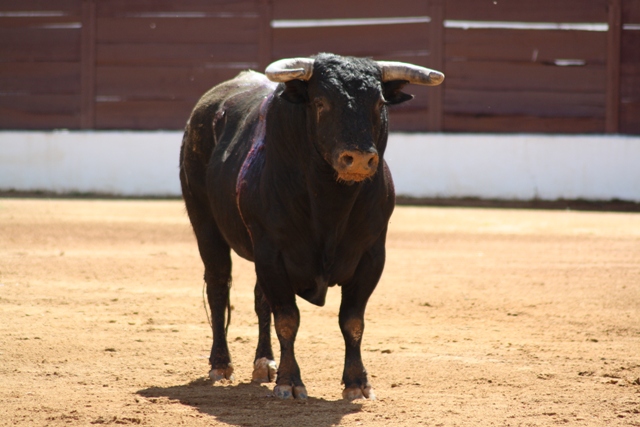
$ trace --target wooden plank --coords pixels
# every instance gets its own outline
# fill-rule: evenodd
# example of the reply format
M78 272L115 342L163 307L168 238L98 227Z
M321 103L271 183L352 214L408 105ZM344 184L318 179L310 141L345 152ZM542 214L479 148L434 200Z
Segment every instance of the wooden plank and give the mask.
M0 59L0 86L2 94L0 98L0 127L6 129L33 129L78 128L80 113L79 97L80 23L80 0L38 0L12 1L0 0Z
M625 103L623 102L620 107L620 132L628 134L640 135L640 102L635 102Z
M399 61L406 62L427 67L432 67L432 61L431 63L430 53L428 49L418 50L410 51L412 50L402 51L385 51L381 50L377 52L373 52L369 55L358 55L354 53L342 53L345 55L352 55L370 58L374 60ZM281 57L274 57L276 60Z
M251 43L257 40L260 21L256 18L203 18L199 19L177 18L102 18L98 17L97 39L99 43L240 43Z
M95 104L96 82L96 4L95 0L85 0L82 5L82 16L81 77L81 97L82 103L81 126L84 129L92 129L95 123Z
M124 44L101 44L97 46L97 62L98 66L109 65L148 66L178 66L182 67L197 66L204 66L208 64L227 63L245 63L252 67L258 68L258 47L256 43L243 44L233 43L206 44L174 43L155 43L134 44L130 43Z
M119 129L152 130L164 129L169 130L178 130L183 129L198 98L194 97L190 99L176 100L153 100L114 102L98 102L96 108L96 129Z
M68 15L80 16L81 8L81 0L22 0L18 1L14 0L0 0L0 12L21 12L30 11L43 12L47 11L52 12L62 12Z
M634 30L623 30L621 40L621 59L620 82L620 90L619 131L623 133L632 134L640 134L640 31ZM624 15L625 22L640 22L640 4L636 3L637 7L634 14L630 16ZM623 7L628 8L630 2L624 0ZM629 13L626 8L624 13Z
M444 131L451 132L484 132L493 133L497 132L514 133L601 133L604 131L604 118L565 118L543 117L519 116L482 116L451 114L445 114L444 121Z
M621 0L609 0L609 19L608 23L609 27L607 42L607 75L606 98L606 106L605 129L606 133L617 133L619 129L620 88L620 73L622 20L621 13Z
M281 58L295 56L310 56L322 52L330 52L343 55L370 57L391 56L399 52L406 51L424 50L428 43L428 24L400 24L380 26L373 25L367 26L350 26L323 28L274 28L273 54L274 58Z
M430 14L432 19L429 25L429 47L430 55L429 57L430 67L440 71L444 71L444 5L442 0L432 0ZM444 100L443 90L444 86L440 85L432 89L429 100L428 130L435 132L441 132L443 124L443 98Z
M513 61L550 63L557 59L582 59L590 63L604 64L606 60L607 42L607 33L590 31L571 31L549 30L544 31L530 30L486 29L468 29L446 28L445 33L445 49L447 58L456 60Z
M429 0L396 0L392 2L363 0L351 0L347 1L339 0L311 1L287 0L273 0L274 9L273 14L274 19L278 20L333 19L356 18L374 18L397 17L425 16L429 15Z
M405 51L387 52L382 51L370 56L372 59L379 60L395 61L406 62L427 67L433 67L433 62L431 56L431 52L427 49L422 50L415 50L413 51L409 50Z
M401 111L391 111L389 118L389 130L395 132L423 132L430 131L428 121L429 113L427 109L417 109L419 110Z
M621 67L621 100L627 103L636 102L640 102L640 62L636 63L624 63Z
M259 11L259 5L257 0L250 0L246 1L238 0L182 0L178 1L172 0L110 0L98 2L98 16L103 17L128 17L143 16L151 14L167 15L174 14L177 16L182 16L186 13L192 16L198 17L203 15L208 16L233 15L246 16L256 18Z
M622 0L622 15L623 23L631 23L640 24L640 2L636 0Z
M69 62L76 62L80 60L80 30L76 29L70 30L62 30L19 28L0 28L0 57L2 61L17 62L52 62L56 61Z
M640 64L640 30L626 30L622 31L621 42L621 64Z
M34 114L13 109L7 109L0 107L0 129L7 130L42 130L65 129L79 129L79 115L75 116L70 116L55 112L50 114Z
M0 128L22 130L63 128L74 129L79 128L80 120L80 98L76 95L1 95L0 100Z
M38 94L79 94L80 90L80 68L78 63L50 63L46 62L34 63L6 63L0 62L0 88L11 93Z
M446 70L446 89L493 90L514 90L576 92L604 92L606 85L606 68L601 65L571 66L559 66L536 63L517 63L468 61L468 62L447 61L445 66Z
M258 46L259 56L258 61L260 70L264 70L272 61L273 39L273 31L271 25L273 10L272 2L268 0L260 0L260 12L259 35Z
M97 74L97 86L96 93L98 97L130 99L196 99L216 84L234 77L242 70L233 68L177 67L105 67L98 67Z
M499 116L500 115L526 115L542 117L605 117L605 101L603 93L595 93L581 92L571 93L551 91L552 92L506 91L454 90L446 89L444 104L445 114L454 113Z
M4 109L12 109L26 113L37 115L60 113L62 115L78 115L81 108L80 95L68 95L64 94L60 95L6 95L4 94L0 96L0 106Z
M451 20L526 22L598 22L602 23L607 22L607 0L591 0L587 1L581 0L539 0L535 1L527 0L447 0L446 19Z
M36 11L26 11L25 14L36 14L36 16L4 17L0 15L0 28L22 28L35 29L39 28L48 29L67 29L75 27L79 29L80 23L80 16L60 15L47 15L43 12L40 12L47 16L37 16L38 12Z

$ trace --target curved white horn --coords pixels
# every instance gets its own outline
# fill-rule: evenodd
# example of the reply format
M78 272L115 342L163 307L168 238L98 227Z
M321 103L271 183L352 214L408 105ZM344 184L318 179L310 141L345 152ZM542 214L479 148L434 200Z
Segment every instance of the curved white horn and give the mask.
M310 58L288 58L275 61L266 67L265 74L269 80L276 82L287 82L295 79L304 80L308 80L312 77L313 69L314 59Z
M442 72L408 63L388 61L376 61L382 72L382 81L401 80L405 80L412 84L435 86L441 84L444 79L444 75Z

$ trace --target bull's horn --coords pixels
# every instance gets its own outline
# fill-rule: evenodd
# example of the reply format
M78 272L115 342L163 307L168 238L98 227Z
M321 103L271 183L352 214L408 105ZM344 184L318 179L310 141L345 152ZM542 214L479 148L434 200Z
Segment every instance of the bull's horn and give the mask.
M313 70L314 59L310 58L288 58L276 61L270 64L265 70L265 74L269 80L276 82L286 82L296 79L308 81L312 76Z
M435 86L443 82L444 78L444 74L438 71L408 63L387 61L376 61L382 72L382 81L401 80L405 80L412 84Z

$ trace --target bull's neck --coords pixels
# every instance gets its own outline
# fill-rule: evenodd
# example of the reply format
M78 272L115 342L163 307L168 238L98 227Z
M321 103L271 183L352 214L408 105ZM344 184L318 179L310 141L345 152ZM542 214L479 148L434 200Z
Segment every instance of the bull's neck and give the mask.
M338 183L334 179L328 182L316 181L314 176L310 176L308 181L311 222L310 220L311 229L317 245L322 249L323 256L322 265L324 271L330 270L334 260L337 247L347 228L351 214L362 184L355 184L348 186Z
M267 131L265 172L269 177L270 182L278 182L275 191L282 191L280 198L296 205L296 213L304 212L304 218L296 218L307 222L317 249L322 252L322 269L327 270L333 262L337 246L346 229L354 205L364 183L347 184L336 181L336 172L317 150L307 131L306 124L306 110L304 106L293 105L276 98L267 120Z

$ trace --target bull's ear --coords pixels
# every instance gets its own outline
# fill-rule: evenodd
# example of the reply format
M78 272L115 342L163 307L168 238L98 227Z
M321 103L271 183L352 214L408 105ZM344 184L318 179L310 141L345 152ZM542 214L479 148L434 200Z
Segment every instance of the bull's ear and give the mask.
M284 90L280 96L284 99L292 103L297 104L304 103L308 102L308 95L307 84L305 81L294 79L296 80L291 80L284 83L285 86Z
M405 102L414 98L414 96L406 93L402 92L403 87L410 82L403 80L390 80L392 81L383 82L383 95L388 104L399 104Z

